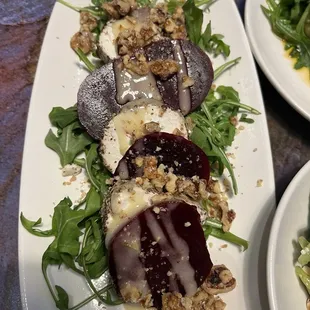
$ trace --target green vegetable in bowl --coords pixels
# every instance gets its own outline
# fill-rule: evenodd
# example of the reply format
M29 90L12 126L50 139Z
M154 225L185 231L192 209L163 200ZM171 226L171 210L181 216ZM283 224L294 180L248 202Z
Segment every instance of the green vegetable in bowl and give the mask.
M269 21L273 32L280 38L285 41L285 49L289 51L290 56L296 60L294 67L296 69L300 69L304 67L310 68L310 0L281 0L277 2L274 0L266 0L268 7L262 6L262 10Z

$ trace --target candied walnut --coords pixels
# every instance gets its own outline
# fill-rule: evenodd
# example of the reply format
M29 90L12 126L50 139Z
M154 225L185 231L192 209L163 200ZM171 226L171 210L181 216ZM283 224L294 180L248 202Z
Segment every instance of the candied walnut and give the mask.
M71 39L70 44L71 48L75 50L79 48L83 51L83 53L87 54L92 51L95 45L94 46L93 35L91 32L87 31L83 31L81 32L77 32Z
M149 156L151 157L146 157L144 160L144 176L149 179L153 179L157 177L157 160L155 156Z
M127 283L122 287L121 286L120 291L122 298L123 296L124 301L128 302L132 302L137 303L139 302L142 296L142 294L137 287L129 284L131 283Z
M184 297L179 293L173 292L175 293L167 293L162 296L163 310L225 310L226 304L218 297L216 297L202 289L199 289L196 294L192 297Z
M198 190L200 195L202 199L207 200L209 195L208 196L207 188L207 184L205 180L200 180L199 182L199 186Z
M168 16L168 11L167 4L165 3L159 3L161 4L157 4L154 8L151 9L150 14L150 18L152 22L157 24L159 25L163 25L165 22Z
M179 293L173 292L175 293L167 293L162 296L162 301L163 307L162 305L162 310L191 310L192 308L192 303L190 298L186 297L181 297L183 296Z
M171 76L172 75L178 72L179 68L179 66L176 61L175 61L171 59L167 59L163 60L156 60L149 63L149 66L152 73L158 76L162 79L164 80Z
M177 189L177 185L176 183L178 179L178 177L170 172L169 174L168 172L167 178L168 176L168 181L165 186L166 190L170 193L175 193L176 189Z
M97 26L97 19L88 12L81 12L80 15L80 24L81 26L80 31L90 31L94 30Z
M144 131L147 133L159 132L160 131L160 127L159 123L155 122L149 122L144 124Z
M219 181L211 179L210 178L208 185L208 191L210 191L212 193L219 194L221 193L221 189L220 186Z
M181 24L185 24L185 18L183 8L181 6L177 6L172 16L172 17L176 22L176 23L180 25Z
M228 268L224 265L216 265L214 266L213 266L209 275L206 280L203 284L202 287L207 293L215 295L215 294L219 294L228 292L234 289L236 285L236 280L232 275Z
M173 19L172 18L168 18L165 22L164 28L166 32L171 33L173 33L178 26L177 25Z
M148 23L142 26L140 30L134 29L126 29L123 31L121 31L116 40L118 48L119 55L124 55L128 54L131 55L136 50L152 42L158 36L158 31L154 24Z
M145 45L152 42L150 41L158 34L158 30L150 23L148 23L141 28L140 32L141 36L144 41L144 45Z
M182 86L183 88L187 88L193 86L194 84L194 80L190 77L186 75L182 76Z
M187 35L186 29L185 25L181 25L177 27L176 27L172 33L171 34L171 38L176 40L179 39L186 39Z
M104 2L102 6L113 19L119 19L122 17L127 15L137 8L137 4L135 0L114 0L110 2Z
M196 185L192 180L188 179L178 179L176 183L177 185L177 189L179 193L182 193L194 199L198 199L199 197L199 193L198 193Z
M149 69L148 64L144 56L140 54L138 56L136 53L136 58L130 58L130 56L129 55L125 55L123 58L123 63L125 68L139 75L143 76L148 74L149 73Z

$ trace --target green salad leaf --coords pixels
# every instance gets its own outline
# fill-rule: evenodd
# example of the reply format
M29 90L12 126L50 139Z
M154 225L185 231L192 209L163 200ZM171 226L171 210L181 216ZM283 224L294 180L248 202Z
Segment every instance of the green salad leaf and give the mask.
M207 26L201 37L199 42L201 47L207 52L212 54L216 57L221 54L227 57L230 55L230 48L223 40L224 36L220 34L212 34L211 27L211 21L210 21Z
M201 38L201 31L203 20L203 11L196 6L194 0L187 0L183 7L185 17L186 27L188 34L190 40L197 45L198 45Z
M61 166L63 167L67 164L72 163L77 155L83 151L87 145L91 144L93 140L83 129L81 133L81 126L78 122L74 122L63 128L63 129L59 136L55 135L50 129L45 139L45 145L55 151L58 155L60 159ZM76 130L79 129L79 131Z
M78 120L77 106L73 106L66 109L65 109L61 107L54 107L50 113L49 114L49 118L52 125L60 129L62 129L72 123Z
M40 218L36 221L33 221L29 220L25 217L24 216L22 212L21 212L20 216L20 220L24 228L29 232L34 235L41 237L48 237L53 236L53 230L47 230L43 231L37 228L39 226L42 224L42 218Z

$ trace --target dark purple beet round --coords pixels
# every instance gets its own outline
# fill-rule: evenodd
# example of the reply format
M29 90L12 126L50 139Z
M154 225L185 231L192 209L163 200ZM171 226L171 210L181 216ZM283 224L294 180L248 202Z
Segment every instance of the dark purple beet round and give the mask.
M90 135L96 139L102 139L105 127L117 112L118 113L122 107L116 100L116 87L114 67L121 59L117 59L112 62L104 65L89 75L82 83L78 91L77 104L79 119ZM213 70L211 62L208 56L197 46L187 40L179 40L175 41L167 39L152 43L144 48L145 55L149 61L160 59L173 59L174 44L177 42L180 46L185 58L188 76L194 80L194 84L189 88L191 101L191 111L197 108L202 102L206 96L210 88L213 81ZM175 110L180 109L178 93L177 76L173 76L164 81L159 78L156 79L157 87L164 103L169 107Z
M161 40L150 44L144 48L148 61L153 61L159 59L174 59L174 46L177 41L180 45L185 58L188 76L194 80L194 84L190 87L191 106L191 111L192 111L199 107L207 95L212 84L214 76L214 73L211 61L207 54L197 46L188 40ZM173 109L178 109L179 105L177 81L176 75L174 75L166 80L157 79L157 86L165 104Z
M128 281L135 283L146 280L153 298L154 305L157 309L161 309L162 305L162 294L166 292L178 292L183 295L188 294L194 294L193 289L200 287L209 274L213 265L207 248L203 230L200 223L200 217L195 206L190 205L184 202L178 202L170 201L155 205L135 217L115 235L109 246L109 265L110 273L119 292ZM190 270L193 276L190 276L185 272ZM135 247L138 243L141 247Z
M135 162L136 157L154 156L158 159L158 164L163 164L169 168L173 168L176 175L182 175L189 178L196 176L202 179L209 180L210 172L210 167L208 158L204 152L195 144L183 137L167 133L160 132L147 135L137 140L130 148L119 163L115 173L123 179L128 179L140 176L143 176L143 168L139 168Z

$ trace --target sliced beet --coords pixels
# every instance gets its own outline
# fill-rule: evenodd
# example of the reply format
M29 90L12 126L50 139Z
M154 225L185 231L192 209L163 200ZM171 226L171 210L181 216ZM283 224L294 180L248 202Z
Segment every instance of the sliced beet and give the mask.
M113 67L113 63L108 63L95 71L84 79L78 91L78 99L77 104L79 119L90 135L96 139L99 139L103 137L105 127L113 117L116 114L120 111L121 107L116 100L116 92L115 79Z
M127 179L144 175L143 174L143 168L137 166L135 159L138 157L154 156L157 158L158 164L163 164L169 168L173 168L176 175L182 175L190 178L194 176L197 176L202 179L209 180L210 172L210 167L208 158L203 151L196 145L183 137L161 132L147 135L135 141L135 142L125 154L121 161L120 161L115 173L123 179Z
M157 42L152 43L144 48L148 61L153 61L159 59L174 59L174 51L176 44L179 44L183 52L186 62L187 72L188 76L194 80L194 84L190 87L191 103L191 111L195 109L200 105L207 95L213 81L214 73L211 61L207 54L203 52L200 48L188 40L162 40ZM157 79L157 85L165 104L172 108L178 108L179 106L177 80L176 74L167 80Z
M156 76L156 82L152 74L150 74L156 89L156 84L158 89L157 95L162 97L164 103L172 109L180 109L184 115L197 108L202 102L206 96L211 86L213 79L213 70L211 62L209 58L200 48L189 41L185 40L173 40L165 39L150 44L143 49L148 62L161 59L175 59L175 52L177 46L185 61L184 69L187 70L187 75L194 80L194 85L184 89L180 84L180 80L182 77L180 73L173 75L165 81ZM78 94L77 103L79 118L82 124L87 130L90 135L97 139L102 139L105 127L115 114L117 114L124 105L120 105L117 101L116 97L117 93L115 67L122 60L116 59L113 63L109 63L96 70L83 81L80 87ZM142 97L150 98L148 92L144 92L147 88L143 87L143 91L137 93L132 91L138 97L132 99L138 99ZM179 95L183 91L188 95L181 98L188 98L186 108L181 103ZM151 86L150 89L155 87Z
M115 236L112 240L109 247L109 267L111 276L118 289L126 301L130 302L130 290L128 293L128 286L132 290L137 287L143 297L151 292L154 305L157 309L162 309L162 295L166 292L178 292L184 295L193 296L209 274L213 265L207 248L203 230L200 223L200 217L196 207L183 202L168 201L155 205L135 217L121 230Z

